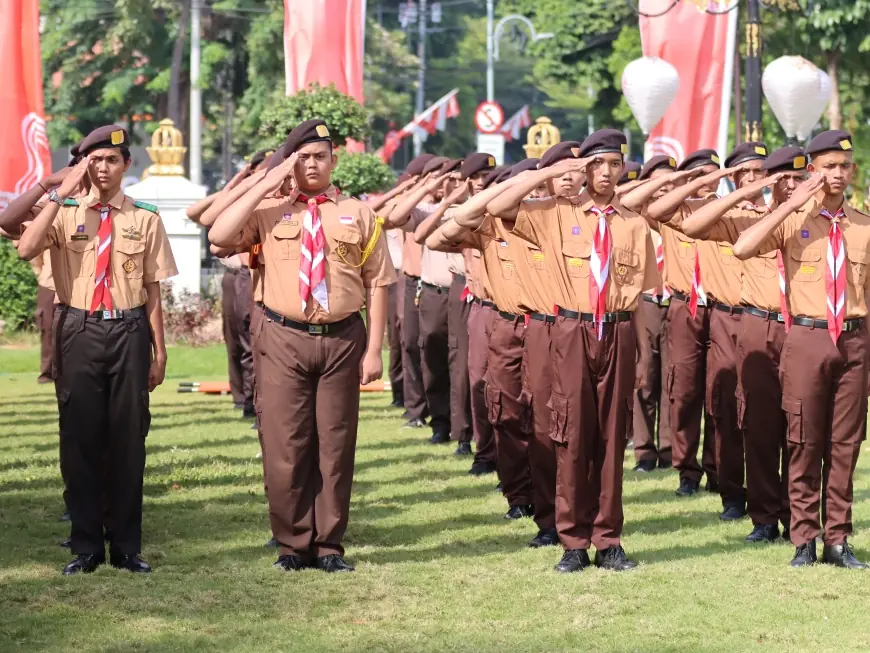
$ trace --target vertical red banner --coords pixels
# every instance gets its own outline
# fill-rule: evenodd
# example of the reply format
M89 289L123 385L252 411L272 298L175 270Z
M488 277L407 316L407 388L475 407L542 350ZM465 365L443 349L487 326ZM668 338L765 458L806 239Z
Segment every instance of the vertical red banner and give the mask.
M51 170L50 150L45 127L39 33L39 0L15 0L0 3L0 60L4 65L3 82L0 86L0 132L3 136L3 155L0 159L0 210L4 209L11 199L32 187Z
M291 95L306 87L310 82L318 82L325 86L333 82L338 90L363 102L363 64L365 21L365 0L284 0L285 11L284 32L284 43L286 86L286 95Z
M737 9L721 15L713 15L700 10L698 3L684 0L662 15L674 0L640 0L641 13L640 27L644 55L658 57L667 61L677 69L680 79L679 92L663 118L650 134L647 143L647 157L663 154L682 160L687 154L702 148L715 148L723 155L727 145L727 125L729 119ZM725 3L718 0L708 4L720 11L736 4L736 0Z

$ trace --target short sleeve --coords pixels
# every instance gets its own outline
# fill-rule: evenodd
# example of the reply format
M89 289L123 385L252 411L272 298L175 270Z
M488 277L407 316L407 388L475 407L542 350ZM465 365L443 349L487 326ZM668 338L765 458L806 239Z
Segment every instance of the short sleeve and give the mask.
M553 202L524 201L520 206L512 231L515 235L537 247L541 247L541 239L538 231L537 224L543 214L541 210L553 205Z
M793 219L794 213L775 229L773 233L760 244L758 253L763 254L778 250L783 249L786 238L794 224Z
M385 234L378 224L373 212L367 207L363 207L362 210L368 227L363 247L370 242L377 230L377 238L371 253L362 266L361 273L363 284L366 288L387 286L396 282L396 275L389 252Z
M651 233L647 229L645 248L646 253L644 267L644 276L641 291L645 291L660 287L662 283L661 275L658 269L656 257L656 249L652 239Z
M168 237L161 219L155 215L151 222L146 242L146 248L144 264L144 283L150 283L157 282L177 275L178 273Z

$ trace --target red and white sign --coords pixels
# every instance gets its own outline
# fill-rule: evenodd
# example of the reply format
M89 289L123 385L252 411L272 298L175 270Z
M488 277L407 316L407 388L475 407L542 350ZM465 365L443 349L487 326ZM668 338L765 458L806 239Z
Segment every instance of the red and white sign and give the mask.
M504 122L504 112L501 106L497 102L484 101L477 108L475 114L475 123L478 130L484 134L493 134L498 132Z

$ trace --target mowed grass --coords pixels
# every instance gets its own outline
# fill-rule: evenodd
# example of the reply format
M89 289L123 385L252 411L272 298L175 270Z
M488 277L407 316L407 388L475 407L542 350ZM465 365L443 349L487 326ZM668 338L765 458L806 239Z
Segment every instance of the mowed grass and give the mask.
M421 432L404 430L386 395L364 395L350 526L345 544L356 574L328 576L315 570L289 574L271 569L275 551L262 548L269 531L256 436L232 409L229 398L176 394L177 381L219 379L226 375L223 348L171 349L168 382L155 393L145 482L144 557L155 565L151 576L135 576L106 567L89 576L62 578L59 571L70 556L57 546L69 527L57 520L63 509L57 459L57 415L52 389L36 385L36 349L0 350L0 651L168 652L237 651L255 652L470 651L474 652L635 651L870 651L870 573L847 572L824 566L799 571L788 568L793 549L787 544L744 546L749 521L725 525L718 520L719 499L709 494L685 501L673 496L678 478L670 471L641 476L631 472L632 454L626 456L624 546L641 565L634 573L614 574L593 569L565 577L551 571L561 551L527 549L536 527L529 519L515 524L502 519L506 503L495 490L496 477L467 477L469 461L452 457L453 447L427 445ZM855 543L859 556L870 559L867 451L856 476Z

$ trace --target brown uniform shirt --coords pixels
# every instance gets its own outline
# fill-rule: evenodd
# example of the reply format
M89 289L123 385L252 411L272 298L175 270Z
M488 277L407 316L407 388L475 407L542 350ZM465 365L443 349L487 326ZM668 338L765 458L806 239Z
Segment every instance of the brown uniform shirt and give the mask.
M403 272L407 275L420 278L422 265L422 257L423 245L415 242L412 233L404 233L403 256Z
M713 240L709 236L707 240L688 241L695 243L700 257L701 284L709 299L732 306L740 305L742 263L734 256L731 242ZM680 207L667 223L668 226L679 231L683 222L693 211L702 206L713 198L700 200L689 200ZM678 249L690 251L689 290L694 269L694 251L681 243Z
M177 275L177 270L168 239L159 214L134 206L134 201L119 191L108 203L111 207L112 233L110 266L111 270L110 290L114 308L123 310L139 307L147 302L146 284L157 282ZM97 235L100 224L100 212L92 207L100 201L93 192L76 200L78 206L62 206L42 246L51 250L51 262L58 302L79 309L90 310L95 284L97 253Z
M568 285L562 294L573 301L572 305L562 307L582 312L593 312L590 296L590 260L593 244L593 234L599 220L590 210L595 203L585 190L578 198L537 200L522 203L513 232L542 249L546 257L553 256L562 282ZM608 312L635 310L641 293L662 283L656 266L655 251L646 220L622 206L614 196L611 204L616 212L607 218L610 229L612 244L610 259L608 293L606 308Z
M45 250L42 255L31 260L31 266L37 278L38 285L44 288L54 291L55 287L52 273L51 262L51 254L49 250Z
M499 310L516 314L524 313L523 289L517 275L515 258L524 255L517 241L499 218L488 216L478 229L465 235L464 243L482 253L480 260L488 281L487 291Z
M262 245L263 283L263 300L267 307L293 320L317 324L324 324L339 321L360 310L365 301L365 289L395 284L396 278L383 232L379 236L369 258L363 263L362 253L373 236L376 226L375 215L367 206L355 199L341 195L331 185L326 193L329 200L319 205L325 240L325 271L329 305L328 314L312 295L303 314L299 285L299 275L303 222L308 205L297 200L299 193L295 192L285 198L266 199L257 207L243 231L240 248L244 249L258 243Z
M818 213L824 207L819 199L814 198L803 207L788 217L761 246L760 252L767 253L782 249L786 275L787 289L790 310L796 316L804 316L817 319L827 319L826 267L830 221ZM845 264L847 283L845 319L867 317L867 304L865 294L868 290L867 275L867 265L870 258L870 217L844 203L845 218L840 222L845 244L846 256Z

